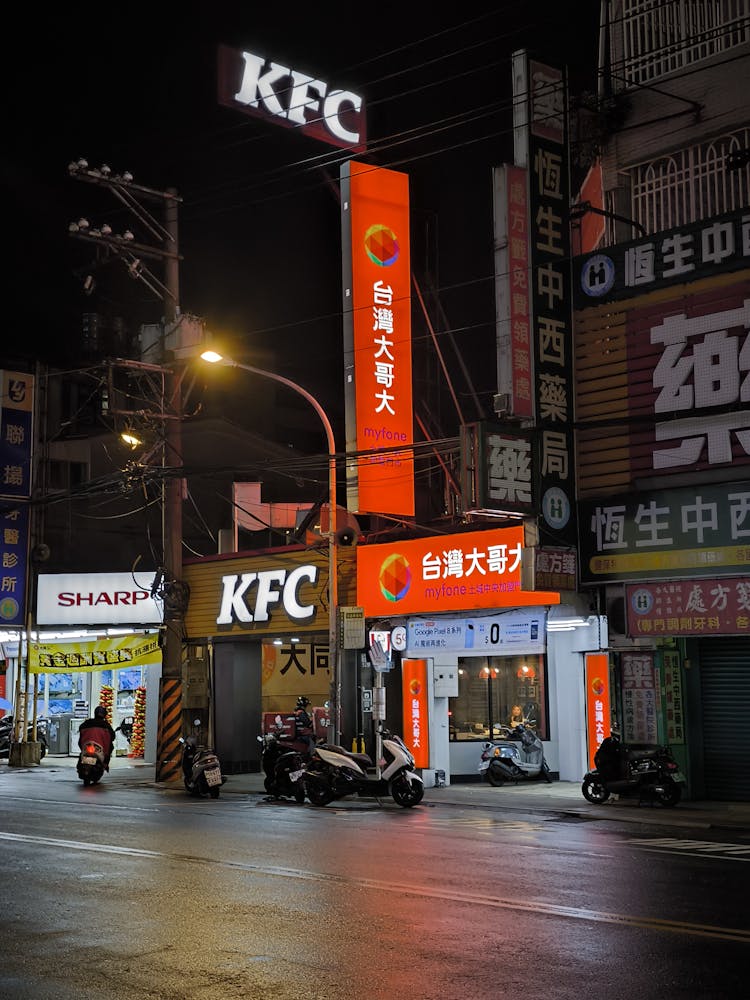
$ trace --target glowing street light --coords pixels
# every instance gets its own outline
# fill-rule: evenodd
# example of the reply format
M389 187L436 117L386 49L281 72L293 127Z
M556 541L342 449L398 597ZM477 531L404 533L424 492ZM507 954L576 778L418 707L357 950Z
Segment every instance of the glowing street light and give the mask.
M333 431L329 418L317 399L301 386L291 380L273 372L235 361L212 350L205 350L200 357L205 361L243 370L278 382L299 394L314 408L323 425L327 440L329 475L329 516L328 531L322 534L328 539L329 554L329 657L331 676L330 720L332 725L331 743L338 743L341 731L340 720L340 674L339 670L337 617L338 607L338 565L336 463L336 451Z

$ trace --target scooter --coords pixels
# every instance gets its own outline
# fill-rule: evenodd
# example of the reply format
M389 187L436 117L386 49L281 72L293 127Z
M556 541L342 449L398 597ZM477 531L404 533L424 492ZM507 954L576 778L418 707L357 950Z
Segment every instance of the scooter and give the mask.
M516 783L521 780L540 779L551 784L550 770L544 755L543 744L534 730L520 724L513 729L505 729L504 734L501 738L484 743L478 769L483 779L487 780L493 787L501 787L507 780Z
M682 789L686 781L668 746L653 744L624 744L617 735L613 734L602 741L594 757L595 769L586 773L582 785L582 795L593 804L602 804L613 794L626 798L636 798L641 802L656 802L667 807L675 807L682 798Z
M196 735L191 735L186 738L181 736L178 740L183 747L182 766L184 785L188 793L196 797L209 795L213 800L219 797L221 786L226 782L226 778L222 775L219 759L213 748L199 745ZM200 729L200 720L196 719L193 724L196 729Z
M391 796L397 804L403 807L411 807L421 803L424 793L423 779L416 772L413 756L400 737L381 729L383 756L379 762L381 771L379 778L375 772L373 762L368 754L349 752L344 747L328 744L318 744L314 750L310 761L305 768L303 778L305 790L308 798L313 805L324 806L337 799L352 795L363 797Z
M274 728L257 737L262 747L261 763L265 775L264 786L270 797L275 800L291 798L301 805L305 799L305 787L302 779L305 766L310 760L310 750L307 741L293 739L285 734L281 716L276 716Z
M102 777L106 768L106 756L104 748L96 738L84 738L76 767L78 776L86 787L97 784Z
M13 738L14 724L14 718L11 714L0 718L0 760L10 756L10 744ZM40 745L40 759L44 758L48 751L48 724L49 720L45 717L38 717L36 738ZM33 726L29 724L27 732L27 740L32 742L33 734Z

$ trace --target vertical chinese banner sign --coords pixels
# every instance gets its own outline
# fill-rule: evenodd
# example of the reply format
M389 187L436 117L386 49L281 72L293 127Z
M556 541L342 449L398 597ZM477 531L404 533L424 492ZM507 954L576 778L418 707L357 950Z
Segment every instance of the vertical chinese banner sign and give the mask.
M0 369L0 543L2 566L0 574L0 626L23 626L26 620L26 600L30 519L29 499L31 495L34 397L34 375Z
M498 393L508 397L503 409L509 416L531 418L534 414L534 400L533 357L530 322L530 294L529 207L527 171L521 167L505 164L494 170L495 250L495 279L497 322L497 377Z
M347 507L352 511L414 516L413 427L411 349L410 243L408 175L350 160L342 165L341 174L345 394L346 408L346 443L347 459Z
M657 743L656 699L656 684L653 653L623 653L621 661L622 669L623 729L623 740L627 743Z
M585 674L587 717L587 734L589 765L594 768L594 756L602 740L611 734L609 668L608 653L587 653L585 659Z
M678 651L664 650L663 655L663 663L665 698L666 732L666 740L671 745L683 745L685 741L682 684L682 679L680 669L680 657Z
M523 120L517 127L516 163L528 167L531 337L533 356L534 409L539 438L538 458L541 483L540 509L549 544L577 546L573 412L574 391L573 370L572 303L570 264L570 239L567 113L567 85L562 71L527 59L525 51L514 56L514 102L524 109Z
M427 687L427 660L403 659L402 664L403 737L404 741L414 755L416 768L429 768L429 733Z

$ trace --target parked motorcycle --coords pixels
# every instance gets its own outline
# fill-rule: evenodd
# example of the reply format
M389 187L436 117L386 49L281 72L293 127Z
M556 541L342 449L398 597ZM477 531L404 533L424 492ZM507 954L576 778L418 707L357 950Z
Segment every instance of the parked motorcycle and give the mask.
M98 783L102 777L106 768L106 755L103 745L92 737L84 739L76 766L78 776L86 787Z
M292 798L301 805L305 799L305 787L302 779L305 766L310 760L310 753L308 743L302 740L296 740L285 734L281 716L277 716L274 728L257 737L262 747L261 763L264 773L264 786L267 793L274 799Z
M424 793L424 785L421 776L416 773L413 756L400 737L381 730L383 754L380 764L381 773L378 778L372 759L367 754L350 752L343 747L329 744L318 744L304 770L303 780L307 796L313 805L324 806L334 800L351 795L362 797L374 797L391 796L397 804L403 807L411 807L421 803Z
M200 745L196 735L191 735L186 738L181 736L178 741L183 745L182 768L185 788L193 796L209 796L214 799L219 797L222 784L226 783L226 778L222 774L219 759L213 748ZM193 724L196 729L200 728L200 720L196 719Z
M612 793L623 797L658 803L668 807L675 807L681 799L685 778L667 746L652 744L624 744L617 735L613 734L602 741L594 757L595 769L586 773L582 785L582 792L587 801L596 804L604 803Z
M521 780L540 779L551 784L550 770L544 755L543 744L534 730L521 724L512 729L505 729L503 736L490 742L484 742L478 771L494 787L501 787L507 780L516 783Z
M8 758L10 754L10 744L13 738L14 718L11 714L0 718L0 758ZM36 738L40 745L40 759L44 758L48 751L48 728L49 720L45 717L38 717L37 722L37 729ZM27 732L27 740L31 741L33 737L33 726L29 724Z

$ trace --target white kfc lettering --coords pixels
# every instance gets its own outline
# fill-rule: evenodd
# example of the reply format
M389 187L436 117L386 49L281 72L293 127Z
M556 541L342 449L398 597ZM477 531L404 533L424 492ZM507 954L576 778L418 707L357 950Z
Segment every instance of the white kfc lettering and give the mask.
M280 602L287 617L297 623L314 619L316 612L315 605L301 604L299 591L305 581L315 585L318 577L318 568L311 565L302 565L288 573L283 569L262 571L222 577L222 594L219 614L216 620L217 625L230 625L235 621L240 623L265 622L270 620L269 607ZM249 598L250 594L255 598L251 604Z
M288 121L299 126L306 126L320 122L329 133L341 142L357 145L361 140L361 130L351 131L341 118L347 110L358 117L362 109L362 97L350 91L338 90L328 91L328 85L303 73L273 62L266 64L265 58L243 51L244 69L240 89L234 96L236 101ZM288 97L286 106L282 101Z

